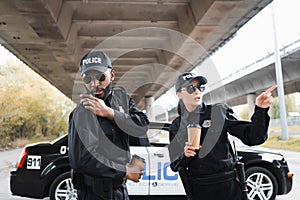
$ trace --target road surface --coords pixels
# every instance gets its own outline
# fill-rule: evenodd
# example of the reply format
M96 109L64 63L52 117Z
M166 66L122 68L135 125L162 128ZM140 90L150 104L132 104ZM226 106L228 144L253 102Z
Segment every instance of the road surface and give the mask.
M11 150L0 152L0 200L32 200L34 199L28 198L20 197L11 195L9 187L9 181L10 169L14 167L15 164L22 149L13 149L15 150ZM285 195L277 196L276 200L296 200L300 199L300 152L287 151L281 150L275 150L282 153L285 157L288 162L290 169L294 174L294 182L292 191L289 194ZM44 198L44 200L49 200L49 198Z

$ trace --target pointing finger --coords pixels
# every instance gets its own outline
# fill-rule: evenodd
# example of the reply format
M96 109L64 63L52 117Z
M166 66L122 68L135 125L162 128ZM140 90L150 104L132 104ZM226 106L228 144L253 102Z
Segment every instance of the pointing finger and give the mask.
M265 91L266 95L267 94L271 92L278 87L276 86L278 85L274 85L272 86Z

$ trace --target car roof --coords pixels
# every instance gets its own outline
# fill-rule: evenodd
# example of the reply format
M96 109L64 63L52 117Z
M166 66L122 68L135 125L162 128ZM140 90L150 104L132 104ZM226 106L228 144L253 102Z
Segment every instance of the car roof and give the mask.
M149 123L149 129L159 129L168 131L171 124L169 122L153 121Z

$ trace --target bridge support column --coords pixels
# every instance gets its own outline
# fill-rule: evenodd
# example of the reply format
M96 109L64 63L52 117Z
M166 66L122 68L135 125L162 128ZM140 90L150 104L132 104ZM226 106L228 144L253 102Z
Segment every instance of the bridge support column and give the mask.
M251 93L247 95L248 112L248 118L250 119L254 112L255 106L256 95L255 93Z
M148 96L146 96L145 99L145 105L147 114L149 121L154 121L155 119L153 107L154 99L154 97Z

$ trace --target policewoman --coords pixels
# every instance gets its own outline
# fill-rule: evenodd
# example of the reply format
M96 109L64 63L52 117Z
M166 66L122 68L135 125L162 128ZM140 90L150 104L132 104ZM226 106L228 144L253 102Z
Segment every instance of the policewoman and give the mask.
M240 121L235 117L232 109L225 104L206 105L202 100L203 94L208 79L190 72L179 75L175 85L176 92L179 99L178 108L178 116L172 123L169 134L170 143L169 147L169 151L171 162L171 169L174 171L183 171L185 175L181 177L189 199L196 200L243 200L241 187L236 178L235 167L235 160L228 137L229 134L238 138L245 144L250 146L262 144L267 138L267 133L269 122L268 110L272 100L271 91L277 87L275 85L258 96L256 99L256 104L254 113L251 118L251 121ZM190 124L199 124L201 128L201 136L198 150L188 142L187 127Z
M72 180L77 191L79 200L129 200L125 182L128 179L138 183L143 171L143 166L130 165L129 139L129 135L136 137L145 137L149 123L146 115L137 108L133 99L121 88L113 88L112 83L115 77L115 72L112 68L111 62L108 56L102 51L92 51L87 54L81 59L80 66L81 76L86 92L80 95L81 98L80 102L70 115L69 120L68 137L69 155L70 163L72 170Z

